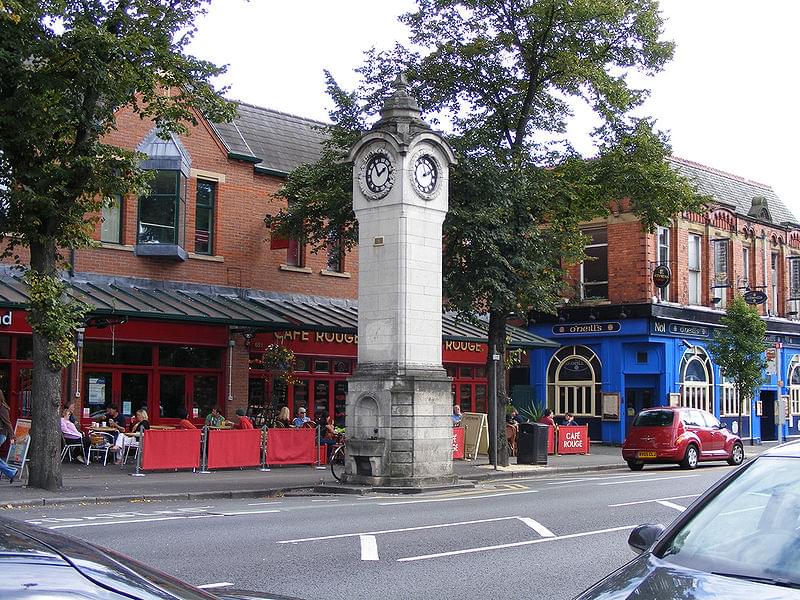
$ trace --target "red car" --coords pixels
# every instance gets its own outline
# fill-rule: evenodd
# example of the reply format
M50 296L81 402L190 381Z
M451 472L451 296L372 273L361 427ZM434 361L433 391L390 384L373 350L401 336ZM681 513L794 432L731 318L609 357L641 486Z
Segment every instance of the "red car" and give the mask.
M744 452L741 439L727 430L715 416L703 410L683 407L659 407L642 411L636 416L623 445L622 454L630 469L636 471L641 470L646 463L679 463L683 468L694 469L699 461L725 460L732 465L738 465L743 462Z

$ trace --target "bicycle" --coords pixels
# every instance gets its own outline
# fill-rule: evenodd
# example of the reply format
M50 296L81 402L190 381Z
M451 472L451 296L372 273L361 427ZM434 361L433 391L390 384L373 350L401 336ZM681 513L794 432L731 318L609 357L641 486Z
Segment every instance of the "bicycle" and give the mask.
M331 455L330 462L331 473L338 482L341 482L345 471L345 446L343 443L337 445Z

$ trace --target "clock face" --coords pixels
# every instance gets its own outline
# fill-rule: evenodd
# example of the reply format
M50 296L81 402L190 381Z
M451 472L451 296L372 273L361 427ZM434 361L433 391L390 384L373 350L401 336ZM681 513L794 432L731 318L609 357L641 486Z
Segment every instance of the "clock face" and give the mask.
M376 152L369 157L364 166L363 171L364 182L368 191L372 197L376 198L385 196L391 188L394 182L394 167L389 155L383 152Z
M429 195L433 193L439 178L438 169L435 159L429 155L425 154L416 159L414 166L414 182L419 192L425 195Z

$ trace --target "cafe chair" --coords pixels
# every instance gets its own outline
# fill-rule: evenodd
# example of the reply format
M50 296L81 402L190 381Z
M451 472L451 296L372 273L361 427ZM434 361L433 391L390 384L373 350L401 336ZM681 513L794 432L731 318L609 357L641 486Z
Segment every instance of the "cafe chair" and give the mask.
M103 465L107 465L108 455L111 447L114 443L114 439L112 435L104 432L94 432L90 434L90 439L91 443L86 458L86 464L89 465L92 455L94 454L103 456Z
M83 451L83 444L81 439L66 438L62 431L62 446L61 461L63 462L68 455L70 461L74 461L73 451L76 450L82 455Z
M137 459L139 451L139 444L135 445L131 444L130 445L126 445L124 450L123 457L122 465L124 466L126 463L130 454L133 453L133 459Z

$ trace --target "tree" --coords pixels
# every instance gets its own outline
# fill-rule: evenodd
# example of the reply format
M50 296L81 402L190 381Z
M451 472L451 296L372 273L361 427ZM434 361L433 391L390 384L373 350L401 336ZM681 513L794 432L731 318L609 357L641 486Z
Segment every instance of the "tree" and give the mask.
M740 433L742 429L743 404L751 399L764 380L765 361L763 357L765 346L766 325L755 307L748 305L740 295L736 295L721 319L722 329L716 330L709 346L713 359L719 366L723 376L733 381L738 399L738 423Z
M404 70L412 83L412 91L431 120L447 126L459 160L450 178L450 210L444 224L444 283L448 306L468 318L476 313L489 315L489 346L502 357L505 353L506 325L509 317L533 310L553 311L563 291L563 263L582 259L584 242L577 225L608 214L618 204L637 215L646 230L665 223L678 212L699 207L702 198L664 162L670 151L665 135L654 130L652 121L629 117L646 96L646 91L630 88L626 76L632 69L647 74L658 72L672 55L673 44L660 40L662 25L656 0L418 0L418 11L401 16L418 51L398 46L387 52L368 51L365 64L357 69L363 80L357 92L345 94L328 78L338 109L332 116L337 129L343 106L350 117L360 113L362 121L381 106L397 68ZM267 221L321 246L335 231L353 231L352 212L341 211L351 186L321 189L307 176L301 180L291 175L282 194L295 201L292 207ZM562 137L573 114L570 101L585 100L603 122L595 132L598 154L586 161ZM311 220L305 202L318 207L323 194L336 195L338 211L328 213L329 220ZM500 381L497 405L490 405L490 431L504 431L505 385ZM321 173L332 166L323 159L302 171ZM506 442L500 435L498 462L508 463ZM488 369L491 386L495 369Z
M145 190L150 179L138 167L141 155L103 142L106 135L113 131L117 111L127 106L143 118L153 119L163 136L186 131L188 123L195 124L198 110L214 119L230 120L235 108L219 97L209 80L224 70L184 53L195 31L194 19L205 11L206 0L106 0L89 2L76 0L0 1L0 155L0 227L5 234L4 258L13 257L30 287L29 321L33 330L32 434L30 485L52 490L61 486L59 416L61 370L75 359L74 331L88 308L68 296L58 270L65 267L64 250L90 246L99 212L107 198ZM19 252L20 247L29 249L29 266L25 266Z

